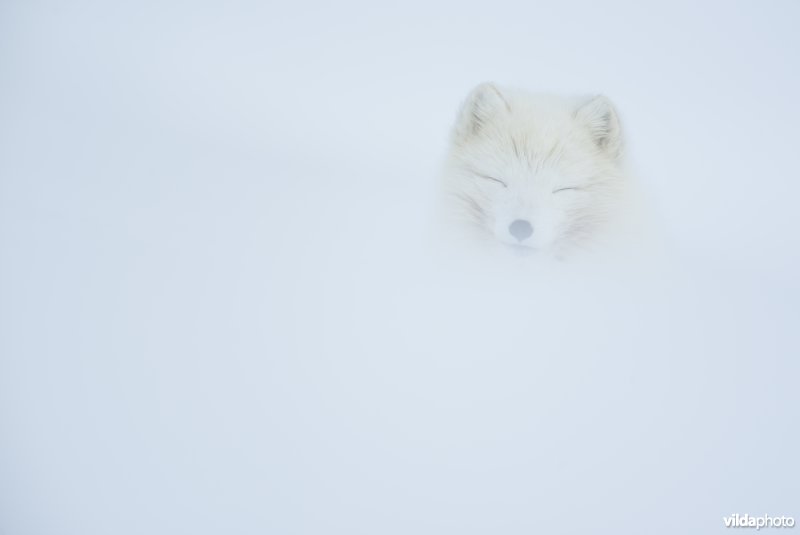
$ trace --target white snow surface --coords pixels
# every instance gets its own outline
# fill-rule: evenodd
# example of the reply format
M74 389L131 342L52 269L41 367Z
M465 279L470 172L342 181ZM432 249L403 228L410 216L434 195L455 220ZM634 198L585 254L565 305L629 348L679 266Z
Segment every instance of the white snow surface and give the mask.
M798 2L618 2L327 2L7 1L0 4L0 531L3 535L254 534L708 534L724 532L724 515L799 515L800 230ZM458 251L435 233L437 182L451 124L461 100L475 84L487 80L532 90L609 96L621 113L630 165L644 193L661 252L656 258L608 262L542 262L501 252Z

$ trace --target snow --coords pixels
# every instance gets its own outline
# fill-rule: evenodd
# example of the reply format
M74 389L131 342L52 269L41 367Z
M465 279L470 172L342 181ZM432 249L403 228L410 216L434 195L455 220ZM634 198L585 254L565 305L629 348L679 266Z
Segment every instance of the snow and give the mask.
M800 516L798 407L800 252L796 152L800 114L795 1L678 3L660 6L631 2L553 2L433 3L413 1L391 6L367 3L5 2L0 7L0 532L5 534L278 533L316 534L501 533L718 533L731 513ZM608 95L621 111L630 159L668 253L656 262L627 264L539 264L504 255L481 257L449 251L432 236L437 178L454 112L471 87L484 80L536 90Z

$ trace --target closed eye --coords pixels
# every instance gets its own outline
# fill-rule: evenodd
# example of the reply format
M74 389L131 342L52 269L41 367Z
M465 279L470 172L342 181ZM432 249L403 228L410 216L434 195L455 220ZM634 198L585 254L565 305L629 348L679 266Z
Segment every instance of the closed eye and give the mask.
M491 181L498 183L504 187L508 187L506 183L503 181L494 177L486 175L480 173L476 173L477 176L483 179Z
M576 186L573 186L569 187L564 187L553 190L552 193L556 193L566 191L580 191L583 189L581 188Z

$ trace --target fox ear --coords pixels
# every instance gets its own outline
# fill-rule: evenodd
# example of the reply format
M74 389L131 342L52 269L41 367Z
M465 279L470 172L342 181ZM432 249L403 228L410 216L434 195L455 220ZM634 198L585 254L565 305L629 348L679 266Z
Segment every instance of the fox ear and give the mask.
M576 119L588 128L592 137L598 148L616 159L621 153L622 145L620 124L616 110L610 100L606 96L599 95L592 98L580 106L575 113Z
M462 142L479 133L497 114L507 112L510 108L506 100L498 88L490 83L482 83L473 89L462 106L453 129L453 139L457 142Z

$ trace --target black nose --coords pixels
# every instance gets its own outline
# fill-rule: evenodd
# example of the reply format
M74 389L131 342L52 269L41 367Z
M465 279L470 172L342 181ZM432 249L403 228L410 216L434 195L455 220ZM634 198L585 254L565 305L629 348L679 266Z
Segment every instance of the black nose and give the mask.
M531 224L526 220L519 219L512 222L509 226L509 231L518 241L522 241L531 236L533 232L533 228Z

